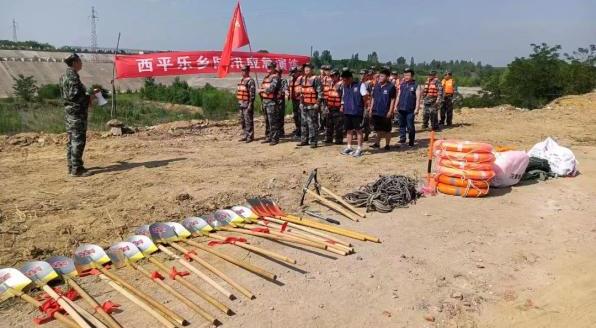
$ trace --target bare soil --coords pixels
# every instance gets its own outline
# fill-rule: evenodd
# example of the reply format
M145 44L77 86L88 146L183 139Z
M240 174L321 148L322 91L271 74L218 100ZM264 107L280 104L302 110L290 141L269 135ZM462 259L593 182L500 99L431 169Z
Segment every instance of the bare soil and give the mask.
M386 214L373 213L358 223L343 219L341 225L381 237L382 244L354 242L357 253L347 257L338 257L251 238L254 243L298 259L296 267L287 267L227 245L220 249L278 274L281 284L274 284L204 254L205 258L224 269L257 295L257 300L224 301L237 313L229 318L199 301L227 327L596 327L596 187L596 92L587 95L562 98L543 109L529 112L505 107L486 109L463 109L455 115L456 126L441 133L441 137L483 141L524 150L550 135L573 150L580 163L581 175L495 190L485 199L465 199L442 195L420 199L415 205ZM318 166L323 184L339 193L349 192L383 174L425 175L428 132L419 132L417 149L385 151L369 151L359 160L339 155L340 146L325 146L315 150L298 148L289 140L277 146L237 143L239 129L234 122L179 122L121 137L103 138L97 133L90 133L85 159L95 175L87 178L70 178L66 173L63 136L32 134L0 137L0 266L18 266L28 259L43 259L55 254L70 254L79 243L92 242L105 247L131 234L138 225L155 221L174 220L243 202L247 196L266 196L274 198L289 212L297 211L302 186L310 170ZM83 285L102 301L109 298L123 305L116 317L125 327L157 327L156 323L95 278L83 278ZM9 301L0 307L0 327L31 327L36 310L20 301ZM155 289L138 274L122 270L123 275L189 319L193 328L209 326L176 300ZM262 137L263 124L257 123L257 134ZM198 279L190 279L207 289ZM309 199L312 208L321 209Z

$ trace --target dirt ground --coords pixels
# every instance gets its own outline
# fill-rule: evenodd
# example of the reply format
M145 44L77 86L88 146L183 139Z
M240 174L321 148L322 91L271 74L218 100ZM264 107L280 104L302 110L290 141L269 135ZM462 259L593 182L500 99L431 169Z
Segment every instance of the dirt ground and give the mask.
M254 243L298 259L296 267L284 266L226 244L220 249L278 274L281 283L275 284L206 255L201 256L227 271L258 296L255 300L225 301L237 314L227 317L199 301L228 327L596 327L596 179L596 93L563 98L542 109L530 112L504 107L488 109L464 109L455 115L456 126L441 133L440 137L484 141L525 150L550 135L573 150L579 161L580 175L496 190L485 199L465 199L442 195L420 199L415 205L386 214L373 213L359 223L343 219L341 225L381 237L382 244L355 242L356 254L344 258L252 238ZM43 259L55 254L71 254L78 243L91 242L105 247L131 234L139 224L178 219L241 203L248 196L271 196L290 212L297 211L302 186L310 170L318 166L322 183L338 193L349 192L383 174L404 174L421 176L425 173L428 132L420 132L416 149L368 152L360 159L341 157L338 146L325 146L315 150L298 148L290 140L274 147L257 142L250 144L237 143L238 129L234 123L178 122L122 137L103 138L92 132L84 159L95 175L87 178L71 178L66 175L63 136L34 134L0 137L0 266L18 266L28 259ZM158 327L148 316L94 278L83 278L81 283L102 301L109 298L123 306L115 318L127 327ZM36 310L20 301L9 301L0 307L0 327L31 327ZM136 273L124 270L120 273L189 319L193 328L209 326L176 300L155 289ZM262 138L264 127L259 122L256 133ZM312 208L323 209L309 200ZM292 130L288 120L286 131Z

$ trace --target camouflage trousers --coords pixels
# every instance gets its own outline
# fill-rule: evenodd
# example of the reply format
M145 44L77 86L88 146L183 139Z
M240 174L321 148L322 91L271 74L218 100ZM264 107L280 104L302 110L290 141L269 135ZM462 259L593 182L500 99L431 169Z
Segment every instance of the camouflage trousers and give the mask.
M301 104L301 142L305 143L316 144L318 140L318 132L319 126L318 115L318 111L315 106L311 105L312 106Z
M83 155L86 144L87 120L87 109L82 109L77 106L66 106L65 109L66 114L65 117L65 121L67 137L66 148L67 155L66 153L68 167L70 171L83 167Z
M298 100L292 100L293 120L294 120L295 128L295 132L294 132L296 136L300 137L301 133L301 116L300 101Z
M335 143L340 144L343 142L344 128L344 123L343 119L344 119L343 113L340 112L339 109L329 110L326 120L326 142L331 143L335 138Z
M240 104L239 107L239 118L243 132L242 137L252 140L254 139L254 104L248 104L244 105Z
M436 99L432 99L430 100L425 100L424 103L423 119L422 126L423 128L427 128L429 125L429 120L433 130L439 130L439 111L440 105L435 103Z
M277 101L265 100L263 103L263 108L266 115L266 138L271 142L275 142L279 141L281 132L280 127L279 110Z

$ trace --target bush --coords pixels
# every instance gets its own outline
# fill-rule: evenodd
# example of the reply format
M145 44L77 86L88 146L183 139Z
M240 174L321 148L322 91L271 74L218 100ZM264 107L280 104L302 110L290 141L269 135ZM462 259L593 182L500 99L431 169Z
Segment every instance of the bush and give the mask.
M31 101L35 96L38 88L35 80L33 76L24 76L23 74L19 74L17 78L13 77L14 82L15 82L13 86L14 94L17 98L21 99L27 102Z
M40 87L37 92L40 99L57 99L61 97L61 92L60 88L58 84L47 84Z

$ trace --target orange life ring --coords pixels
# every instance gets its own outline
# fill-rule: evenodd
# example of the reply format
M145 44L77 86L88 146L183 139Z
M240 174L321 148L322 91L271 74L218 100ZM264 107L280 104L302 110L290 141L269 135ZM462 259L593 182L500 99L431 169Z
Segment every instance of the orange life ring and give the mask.
M491 153L493 150L493 146L489 144L485 143L476 142L470 141L450 140L446 140L441 143L440 147L444 150L451 151L467 153Z
M494 153L466 153L451 151L444 150L439 153L439 157L441 158L458 161L472 162L477 163L494 162L495 158Z
M480 180L491 180L495 175L495 171L464 170L458 169L441 166L439 166L438 171L439 174L448 175L446 176L461 178L465 179Z
M445 184L439 183L437 186L438 191L445 194L464 197L481 197L486 196L489 192L489 188L485 189L477 188L469 187L471 188L453 186Z
M478 162L480 163L463 161L453 160L444 158L439 161L439 165L442 166L466 170L473 170L488 171L493 170L493 165L489 162Z
M464 179L455 177L451 177L446 175L437 175L436 180L440 183L457 187L465 187L463 188L472 187L483 189L489 189L489 181L480 180Z

